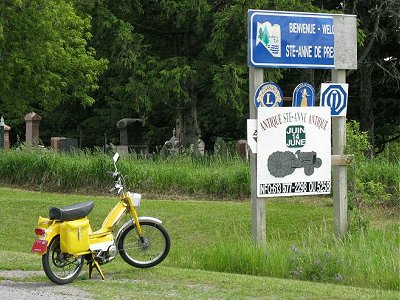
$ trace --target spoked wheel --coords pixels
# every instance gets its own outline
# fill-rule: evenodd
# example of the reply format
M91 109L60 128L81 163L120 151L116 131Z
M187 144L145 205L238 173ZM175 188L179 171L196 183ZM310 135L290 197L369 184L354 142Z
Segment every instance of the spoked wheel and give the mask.
M42 257L42 264L46 275L49 279L55 283L60 285L69 283L73 281L79 274L82 268L83 264L83 257L81 256L77 257L66 253L62 253L60 247L60 237L58 234L50 243L48 247L47 251Z
M125 262L135 267L142 268L147 268L152 267L162 262L168 254L170 249L170 239L166 230L159 224L146 221L140 223L142 229L144 240L141 242L134 224L130 226L122 233L118 243L118 247L121 256Z

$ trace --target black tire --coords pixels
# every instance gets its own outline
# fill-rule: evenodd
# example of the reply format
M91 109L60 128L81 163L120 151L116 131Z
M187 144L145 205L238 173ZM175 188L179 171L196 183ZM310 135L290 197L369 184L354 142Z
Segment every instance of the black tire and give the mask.
M73 255L61 252L60 245L60 236L58 235L54 237L48 246L47 251L42 257L42 263L44 271L47 277L53 282L60 285L67 284L73 281L79 274L83 266L83 257L79 256L77 257Z
M132 266L140 268L150 268L162 262L168 254L170 249L170 239L166 230L159 224L148 221L140 222L142 230L143 236L145 240L145 245L140 240L136 230L136 225L133 223L123 231L118 242L118 246L119 252L124 261Z

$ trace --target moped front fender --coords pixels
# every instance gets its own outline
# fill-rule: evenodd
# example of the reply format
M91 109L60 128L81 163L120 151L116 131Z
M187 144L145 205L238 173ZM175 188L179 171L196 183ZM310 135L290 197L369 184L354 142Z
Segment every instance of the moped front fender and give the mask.
M134 220L130 220L121 226L121 227L118 231L115 240L116 245L118 245L121 234L130 226L135 223ZM139 217L139 222L151 222L160 225L162 224L162 221L156 218L152 217L151 217L141 216L143 217Z

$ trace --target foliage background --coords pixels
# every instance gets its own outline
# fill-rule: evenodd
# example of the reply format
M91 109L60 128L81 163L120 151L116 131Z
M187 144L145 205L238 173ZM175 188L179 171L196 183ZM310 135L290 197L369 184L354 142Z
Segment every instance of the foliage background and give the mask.
M393 0L346 1L316 1L279 0L261 1L239 0L230 1L184 0L130 0L119 2L108 0L5 0L0 3L0 112L11 127L11 143L15 144L18 135L24 141L24 114L34 111L43 117L41 124L41 140L48 146L53 135L80 138L84 147L101 146L105 142L119 144L119 138L115 123L122 118L142 118L145 124L147 144L153 151L171 137L172 129L176 127L178 136L185 145L192 143L200 134L205 142L207 150L212 150L215 141L219 136L230 142L246 136L245 126L248 114L247 19L248 8L260 9L358 14L359 31L359 70L347 73L350 86L348 117L359 121L361 130L368 132L372 152L380 151L385 143L400 137L400 127L397 113L400 109L399 28L400 4ZM301 82L308 81L318 89L320 83L331 79L329 70L267 69L264 80L277 82L282 88L285 95L291 95L294 87Z

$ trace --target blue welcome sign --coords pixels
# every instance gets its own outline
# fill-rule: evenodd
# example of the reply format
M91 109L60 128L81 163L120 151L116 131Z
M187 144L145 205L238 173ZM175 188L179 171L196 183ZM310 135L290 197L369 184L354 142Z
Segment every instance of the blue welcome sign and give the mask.
M283 68L317 68L334 69L334 28L332 15L324 14L280 12L270 11L248 10L248 64L253 67L266 68L264 67Z

